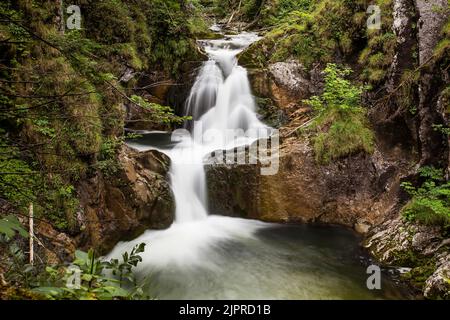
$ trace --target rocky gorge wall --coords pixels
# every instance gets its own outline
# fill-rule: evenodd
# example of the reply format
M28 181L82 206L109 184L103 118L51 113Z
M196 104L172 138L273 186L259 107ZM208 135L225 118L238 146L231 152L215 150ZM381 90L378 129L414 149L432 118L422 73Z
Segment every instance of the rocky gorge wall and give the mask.
M231 215L273 222L327 223L348 226L365 235L365 246L381 264L409 269L407 275L428 298L448 298L450 273L449 242L439 228L427 227L404 221L398 214L408 199L399 185L404 179L416 175L419 165L444 165L450 168L449 141L436 131L433 124L448 124L450 114L448 89L449 79L446 50L435 51L442 36L441 30L448 18L448 0L393 0L389 32L395 35L393 61L385 57L388 67L387 77L365 98L371 123L377 138L375 151L371 154L355 154L327 165L317 164L309 135L298 135L298 128L311 119L311 110L301 101L322 92L324 63L317 62L307 66L300 58L279 59L261 67L245 52L240 57L240 63L247 67L260 110L261 117L269 124L281 130L280 169L277 175L260 176L260 166L240 166L209 163L206 167L211 211L218 214ZM39 242L36 253L50 262L70 261L76 248L86 249L92 246L104 254L119 241L134 238L147 229L162 229L170 226L174 218L173 196L166 178L170 160L156 151L140 153L123 146L115 157L118 169L109 175L99 170L88 176L84 175L75 190L79 205L68 232L62 232L46 221L39 221L36 226ZM118 81L124 87L146 87L145 93L139 92L151 102L170 105L179 110L199 61L180 64L182 75L177 79L160 70L152 70L153 60L146 62L147 52L139 52L138 58L120 53L119 58L126 61L107 61L106 65L113 65ZM121 135L123 121L135 129L149 129L147 117L149 113L126 100L109 98L102 102L109 111L112 104L121 122L112 124L111 133L99 132L105 139ZM354 56L345 56L340 52L333 58L340 63L349 64L356 72L355 80L359 80L363 67ZM406 89L417 110L413 115L398 95ZM99 144L98 148L80 158L91 166L96 160L88 158L99 153ZM192 52L194 56L177 60L202 60L202 55L189 48L183 54ZM132 45L139 49L145 39L135 38ZM130 34L147 35L136 26ZM93 139L86 137L82 145L93 145ZM108 1L109 11L117 7L113 1ZM102 33L90 38L106 40ZM413 77L405 79L406 71L412 71ZM99 20L93 15L90 20L94 24ZM67 106L73 107L74 101L68 101ZM86 105L82 100L79 110ZM68 149L64 144L59 150Z
M283 139L280 150L280 166L278 174L265 176L259 174L261 165L236 165L212 164L207 166L208 192L212 211L227 215L236 215L273 222L317 222L346 225L364 233L372 226L382 221L388 211L392 211L396 205L399 189L399 177L406 173L406 165L392 160L384 159L378 150L372 155L358 154L325 166L316 163L313 150L307 138L291 138Z
M119 168L112 177L100 174L83 181L78 187L77 192L80 202L75 224L71 226L71 233L60 232L49 223L44 220L38 222L36 228L36 234L39 240L35 253L50 263L59 263L63 261L70 261L76 249L85 249L94 248L100 254L107 254L119 241L132 240L148 229L166 229L174 222L175 205L173 195L166 176L170 165L170 159L162 153L156 151L138 152L124 145L118 155Z
M168 228L174 220L175 206L172 192L166 177L171 160L165 155L157 151L137 152L126 146L122 146L118 157L120 168L114 176L106 177L100 175L82 183L79 188L81 210L77 216L80 227L87 230L80 235L79 241L84 247L91 246L97 247L103 252L110 251L118 241L132 240L148 229L161 229Z

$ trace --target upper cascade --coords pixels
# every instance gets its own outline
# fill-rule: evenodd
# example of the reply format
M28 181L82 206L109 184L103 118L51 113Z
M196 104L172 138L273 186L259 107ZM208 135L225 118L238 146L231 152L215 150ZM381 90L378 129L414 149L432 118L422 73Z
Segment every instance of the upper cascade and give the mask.
M209 130L217 130L224 133L227 129L232 130L267 129L267 126L260 122L256 115L256 105L251 90L246 69L238 65L236 56L254 42L260 39L255 33L244 32L238 35L227 36L223 39L207 40L200 40L199 42L209 56L209 60L205 62L197 77L185 106L184 115L192 116L193 120L186 122L185 127L201 136L205 132ZM226 148L232 146L234 141L223 140L216 148ZM194 128L193 124L194 120L200 124L200 128Z
M238 65L236 56L243 50L259 38L255 33L244 33L236 36L226 36L225 39L198 41L209 55L210 59L204 63L191 90L189 97L185 105L184 116L192 116L193 120L185 122L185 127L191 131L193 137L180 137L180 143L168 153L172 159L171 174L172 185L176 202L176 222L186 222L198 220L207 217L207 205L206 182L203 164L203 157L214 150L231 148L238 145L248 144L254 141L258 132L248 133L249 129L257 130L261 129L266 130L267 126L260 122L255 113L256 105L251 91L246 69ZM206 133L215 132L215 138L211 141L205 139ZM234 130L231 136L227 130Z

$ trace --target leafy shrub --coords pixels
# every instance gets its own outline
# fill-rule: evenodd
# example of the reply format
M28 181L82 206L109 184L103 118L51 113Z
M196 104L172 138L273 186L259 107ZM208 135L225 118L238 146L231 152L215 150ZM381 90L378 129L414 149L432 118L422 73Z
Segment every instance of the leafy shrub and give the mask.
M446 229L450 227L450 183L444 179L443 170L432 167L424 167L420 169L420 177L424 178L425 182L419 187L414 187L411 182L406 182L402 183L402 186L407 193L412 197L411 201L403 208L402 213L405 220L418 222L427 225L437 225L444 226Z
M11 145L9 141L3 135L2 129L0 129L0 197L5 200L15 204L17 206L22 207L26 207L30 201L34 201L35 197L34 189L36 185L36 180L29 165L19 156L19 149Z
M135 105L140 107L150 115L150 119L157 123L171 124L172 123L176 124L180 124L187 120L192 119L188 116L180 117L174 114L174 112L171 107L165 106L160 105L156 103L152 103L140 96L134 95L131 98L131 99Z
M115 258L108 261L103 261L96 257L92 249L88 252L76 251L76 258L70 267L46 267L47 279L38 287L32 290L36 293L44 295L46 299L59 300L83 300L142 299L147 297L143 294L142 286L138 285L132 271L142 260L140 253L144 252L145 244L143 243L135 246L130 253L126 252L122 255L122 262Z
M310 128L316 131L316 135L313 139L316 159L319 163L327 164L332 160L358 152L363 151L369 153L373 152L374 144L374 136L372 131L368 126L365 111L360 105L362 91L361 87L355 86L348 80L344 78L351 73L351 69L341 68L334 64L328 64L325 70L325 87L322 96L315 96L305 102L312 107L316 114L316 118L312 123Z

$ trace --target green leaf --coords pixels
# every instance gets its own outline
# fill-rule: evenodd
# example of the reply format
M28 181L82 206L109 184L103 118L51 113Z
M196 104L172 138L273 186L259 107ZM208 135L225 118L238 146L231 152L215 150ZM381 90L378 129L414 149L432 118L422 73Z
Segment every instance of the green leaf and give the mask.
M83 274L81 278L84 282L85 281L89 282L93 279L93 275L89 274Z
M64 290L62 288L54 287L40 287L30 290L33 292L35 292L41 294L52 296L56 296L63 293Z
M87 264L88 260L89 260L88 255L88 253L78 250L76 250L75 255L76 259L74 262L74 264L76 264L80 266Z
M9 238L13 237L17 231L21 236L22 236L27 238L29 235L27 231L23 228L16 216L10 215L5 218L1 219L0 220L0 233L4 234Z

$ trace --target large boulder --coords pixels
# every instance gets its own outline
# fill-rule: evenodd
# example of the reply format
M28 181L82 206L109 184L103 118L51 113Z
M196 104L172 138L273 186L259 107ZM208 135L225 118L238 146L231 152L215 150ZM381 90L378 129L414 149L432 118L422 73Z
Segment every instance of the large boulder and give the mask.
M441 227L420 225L405 221L402 217L398 217L394 219L388 219L377 227L370 231L364 245L375 258L383 265L399 267L406 271L408 271L401 276L423 293L426 298L433 299L450 299L450 239L446 238Z
M450 253L446 252L439 255L436 263L437 267L434 273L427 279L425 283L424 294L425 297L431 299L445 299L450 300Z
M260 175L261 163L257 165L231 165L218 163L211 160L206 167L211 212L216 214L240 216L274 222L323 222L350 226L363 233L368 231L370 226L382 221L387 212L391 211L397 203L397 195L399 191L399 178L404 172L401 166L383 158L378 150L373 155L357 154L324 166L316 163L311 145L307 139L288 138L281 144L278 173L274 175Z
M78 189L82 208L78 215L79 224L87 230L81 234L80 244L85 247L92 246L99 248L103 253L109 250L120 240L130 240L148 229L161 229L168 228L174 220L175 205L172 192L166 177L169 168L170 160L167 156L157 151L137 152L124 145L118 156L120 167L114 176L105 177L100 174L88 181L84 181Z
M279 62L271 64L266 68L262 69L258 68L249 68L249 77L252 89L257 99L259 107L258 111L265 122L275 127L280 127L295 119L299 110L304 111L304 105L302 101L314 95L319 94L323 86L323 76L320 68L317 64L310 71L306 70L302 64L295 60L291 60L284 62Z

